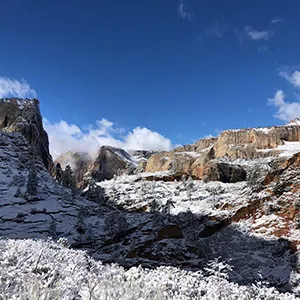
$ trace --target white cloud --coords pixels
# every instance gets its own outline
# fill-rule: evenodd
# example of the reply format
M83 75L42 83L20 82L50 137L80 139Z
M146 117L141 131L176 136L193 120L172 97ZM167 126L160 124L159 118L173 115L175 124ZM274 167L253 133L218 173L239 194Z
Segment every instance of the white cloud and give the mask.
M282 90L278 90L274 96L273 98L269 98L268 101L269 105L272 105L278 109L275 115L274 116L284 121L289 121L300 117L300 102L286 102L285 100L285 96Z
M172 147L171 142L170 140L164 137L158 133L143 127L136 127L135 129L126 136L124 143L124 148L127 149L133 149L154 150L168 150Z
M29 98L36 98L37 96L35 90L31 88L29 84L23 79L20 81L6 77L0 77L0 98L8 97Z
M113 135L119 134L125 130L115 128L113 123L105 119L96 122L95 126L90 125L86 130L80 129L77 125L69 124L65 121L61 121L57 123L52 123L46 119L44 119L44 126L49 136L50 148L51 153L55 159L60 154L69 151L87 152L92 155L96 154L99 149L102 145L107 145L121 148L129 150L169 150L173 147L171 141L158 133L143 127L137 127L123 136L114 137Z
M178 13L182 19L186 19L190 21L194 20L193 19L193 18L192 14L188 12L185 5L182 0L181 0L179 5L177 9Z
M245 33L250 39L255 41L262 40L267 40L269 39L274 35L274 31L270 30L265 30L259 31L249 26L246 26L244 27Z
M203 28L201 34L200 34L198 39L200 40L204 40L205 37L212 37L223 38L227 30L229 29L228 25L219 23L220 22L215 22L213 25L206 27Z
M292 72L282 71L279 74L279 75L284 78L291 83L294 87L299 88L300 86L300 71L296 71L298 70Z
M271 19L270 24L276 24L281 23L282 19L281 18L277 18L272 20Z

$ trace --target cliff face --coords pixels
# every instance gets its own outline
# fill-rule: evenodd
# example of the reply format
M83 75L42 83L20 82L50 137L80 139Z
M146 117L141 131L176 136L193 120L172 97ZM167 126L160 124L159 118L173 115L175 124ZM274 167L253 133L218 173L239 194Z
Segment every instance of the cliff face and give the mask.
M245 158L254 158L264 156L264 152L260 152L256 150L269 149L273 149L283 144L283 141L300 141L300 126L291 124L284 126L279 126L267 128L259 128L236 130L228 130L221 133L214 146L215 153L216 157L222 157L226 155L232 159Z
M178 170L189 174L198 179L219 180L221 177L224 182L231 182L232 175L224 176L227 174L241 174L241 180L245 180L245 173L241 170L239 166L233 166L229 164L224 164L220 159L225 158L230 161L238 159L250 159L277 156L282 152L277 148L287 142L300 141L300 122L293 120L290 124L265 128L256 128L236 130L227 130L221 133L218 138L213 138L203 139L192 145L182 146L168 152L163 152L154 154L149 158L145 168L145 172L154 172L170 170ZM238 176L234 176L234 182L238 180Z
M68 164L72 169L74 173L76 183L79 187L82 186L85 173L89 171L89 167L92 162L92 158L90 157L88 153L80 152L73 152L69 151L69 152L64 153L57 157L55 161L55 164L59 163L61 165L62 169L65 169Z
M26 99L10 98L0 99L0 130L7 132L16 132L21 133L32 146L33 154L41 157L44 164L47 169L51 170L53 166L52 158L49 152L49 143L48 136L46 132L43 127L42 120L39 107L39 101L36 99L30 100Z
M60 155L55 161L55 163L60 163L60 164L64 170L67 165L70 165L75 175L75 180L78 187L84 186L84 178L86 173L90 173L88 177L90 177L97 181L101 181L107 179L112 179L114 175L117 175L123 172L130 172L131 168L132 170L136 169L138 161L135 162L134 155L141 158L148 154L141 151L136 152L135 151L132 156L122 149L108 146L102 146L99 150L98 155L94 158L90 157L88 153L70 152L65 153Z

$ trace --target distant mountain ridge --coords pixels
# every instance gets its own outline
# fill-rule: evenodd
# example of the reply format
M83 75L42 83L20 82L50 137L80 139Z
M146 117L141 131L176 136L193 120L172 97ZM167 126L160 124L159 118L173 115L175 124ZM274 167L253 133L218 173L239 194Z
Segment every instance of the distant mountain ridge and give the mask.
M218 137L202 139L191 145L180 146L170 151L159 152L138 150L128 151L122 149L104 145L100 147L98 152L93 159L88 153L74 152L70 151L62 154L55 160L55 164L60 163L64 169L69 163L75 173L76 182L78 186L83 186L84 175L88 173L96 181L109 180L116 175L149 172L169 171L189 175L196 179L212 181L234 182L246 180L246 170L237 161L281 156L289 150L293 154L300 150L300 120L296 119L285 125L256 128L224 130ZM48 136L43 127L39 106L39 101L35 99L6 98L0 100L0 130L7 132L21 132L32 146L33 151L42 158L45 166L48 170L53 171L54 165L49 150Z

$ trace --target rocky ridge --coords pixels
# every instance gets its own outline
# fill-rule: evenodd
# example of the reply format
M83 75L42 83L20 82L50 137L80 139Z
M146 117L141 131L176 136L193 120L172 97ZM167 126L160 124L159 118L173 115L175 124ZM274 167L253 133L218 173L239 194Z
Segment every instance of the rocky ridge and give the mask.
M245 169L243 172L243 166L237 164L236 161L241 160L251 160L261 158L274 158L280 156L281 152L280 147L284 146L286 142L300 142L300 123L295 121L283 126L276 126L265 128L257 128L234 130L227 130L221 133L218 138L211 138L203 139L194 144L180 147L168 152L163 152L154 154L149 158L145 168L145 172L156 172L170 170L181 171L190 175L197 179L206 180L219 180L225 182L233 182L245 180Z
M63 169L69 164L74 172L76 183L78 187L85 187L86 185L85 178L92 178L96 181L109 180L113 178L114 176L124 174L124 173L129 174L143 172L148 158L154 152L146 151L132 151L129 153L122 149L109 146L101 146L97 154L92 157L89 153L69 152L62 154L55 159L55 164L59 163Z

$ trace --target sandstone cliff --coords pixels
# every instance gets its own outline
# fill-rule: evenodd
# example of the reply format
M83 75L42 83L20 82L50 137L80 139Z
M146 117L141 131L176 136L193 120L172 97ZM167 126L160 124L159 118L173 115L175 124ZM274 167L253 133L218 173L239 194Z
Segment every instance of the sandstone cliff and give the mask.
M112 179L114 175L119 175L125 172L130 173L137 169L139 162L144 162L145 158L150 155L147 151L135 151L131 155L122 149L109 146L102 146L97 153L96 158L92 158L88 153L68 152L60 155L55 161L55 163L60 163L63 169L68 165L70 165L75 175L76 185L80 187L84 186L84 177L88 172L90 177L97 181L100 181L108 179Z
M18 132L22 134L32 146L33 154L41 157L44 164L47 169L51 170L53 166L52 158L49 152L49 145L48 136L46 132L43 127L42 120L39 107L39 101L36 99L31 100L27 99L11 98L7 98L3 99L0 99L0 130L7 132Z
M238 159L252 159L266 157L276 157L281 153L280 146L287 142L300 141L300 122L294 121L284 126L277 126L265 128L256 128L236 130L227 130L221 133L218 138L213 138L203 139L192 145L182 146L168 152L162 152L154 154L149 158L145 168L145 172L154 172L170 170L183 172L191 175L195 178L205 180L220 180L224 182L234 182L239 181L238 177L240 176L240 180L245 180L245 173L240 166L235 163L232 166L231 162ZM229 161L224 163L224 158ZM229 177L224 174L231 174Z

